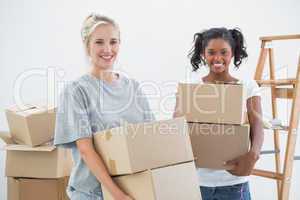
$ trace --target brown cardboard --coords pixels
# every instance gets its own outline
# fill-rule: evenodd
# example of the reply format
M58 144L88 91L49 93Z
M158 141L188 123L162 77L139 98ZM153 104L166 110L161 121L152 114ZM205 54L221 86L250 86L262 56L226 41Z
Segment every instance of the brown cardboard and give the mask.
M49 141L54 138L55 118L55 108L51 107L39 106L36 105L32 106L28 106L22 109L16 107L16 106L6 109L6 115L10 132L14 141L19 144L24 144L32 146L36 146L44 143Z
M196 159L196 166L199 168L224 169L230 169L230 167L224 168L224 162L235 158L248 152L250 142L249 137L249 133L250 129L249 125L233 125L211 124L189 123L189 129L192 146L194 155Z
M72 161L71 154L69 149L60 148L56 148L55 146L48 144L36 147L32 147L24 145L12 144L8 144L3 148L7 151L6 160L6 167L5 172L7 177L19 177L42 178L58 178L62 177L69 176L72 166ZM6 139L2 141L9 141L7 138L9 138L7 133L1 132L0 135L0 139L4 138Z
M116 175L129 174L145 170L193 160L193 157L187 124L184 118L177 118L175 119L159 121L149 123L129 124L116 128L97 133L94 136L94 144L97 151L103 159L111 175Z
M136 200L197 200L201 200L201 198L197 176L195 167L194 162L189 162L187 163L179 164L171 166L149 170L141 172L134 174L115 177L113 179L120 187L124 192ZM105 200L113 200L113 199L109 192L103 186L103 195Z
M38 179L18 178L8 177L7 182L7 190L8 200L69 200L66 193L66 189L68 181L68 177L66 177L58 179Z
M188 122L214 123L219 124L235 124L239 125L244 123L244 115L246 104L246 92L243 85L235 84L209 84L205 83L201 84L195 84L179 83L178 89L177 108L178 112L185 116Z

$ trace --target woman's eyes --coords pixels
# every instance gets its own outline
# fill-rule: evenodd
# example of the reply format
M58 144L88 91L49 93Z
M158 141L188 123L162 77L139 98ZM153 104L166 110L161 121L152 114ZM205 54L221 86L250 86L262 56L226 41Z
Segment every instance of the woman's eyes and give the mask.
M102 41L96 41L96 44L104 44L104 42Z
M227 55L227 51L225 50L220 52L222 53L220 54L224 55Z
M218 52L212 51L208 51L208 53L207 51L208 55L212 56L216 54ZM228 52L229 51L224 50L220 52L221 55L226 56Z
M118 41L117 40L113 40L109 42L111 44L109 45L114 45L118 43ZM95 43L99 45L104 45L105 42L103 41L96 41Z
M208 55L214 55L215 53L216 52L210 51L208 51Z
M113 40L109 43L112 45L117 44L119 42L117 40Z

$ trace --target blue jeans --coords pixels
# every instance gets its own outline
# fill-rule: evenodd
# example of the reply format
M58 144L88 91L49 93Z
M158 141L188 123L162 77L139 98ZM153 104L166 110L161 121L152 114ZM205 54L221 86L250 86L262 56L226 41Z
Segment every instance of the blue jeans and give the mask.
M244 183L230 186L212 187L208 187L200 186L200 189L202 197L203 200L251 200L250 192L249 190L249 186L248 182Z
M70 200L103 200L102 193L96 194L91 194L93 193L88 194L80 191L74 190L76 189L71 186L68 186L66 192L67 192L67 196L68 196Z

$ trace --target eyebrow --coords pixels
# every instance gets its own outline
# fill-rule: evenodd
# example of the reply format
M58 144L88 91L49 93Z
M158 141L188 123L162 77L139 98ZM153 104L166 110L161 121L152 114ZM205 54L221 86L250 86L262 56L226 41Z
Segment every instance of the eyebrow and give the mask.
M105 40L102 38L98 38L94 40L98 41L100 40L101 41ZM109 40L118 40L118 38L112 38Z
M221 51L226 50L228 50L228 48L225 48L221 49ZM208 51L216 51L213 49L208 49Z

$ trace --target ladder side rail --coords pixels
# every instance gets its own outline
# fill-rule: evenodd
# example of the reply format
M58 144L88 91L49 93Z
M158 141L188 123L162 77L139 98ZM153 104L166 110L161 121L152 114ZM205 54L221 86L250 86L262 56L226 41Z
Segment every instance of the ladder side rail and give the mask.
M297 138L297 133L299 121L300 113L299 115L300 109L300 54L299 57L298 66L296 78L297 82L295 86L294 96L291 111L289 126L289 130L288 134L286 150L285 155L284 167L283 174L284 178L282 186L281 197L281 199L288 199L289 195L290 186L293 167L294 158L296 142Z

